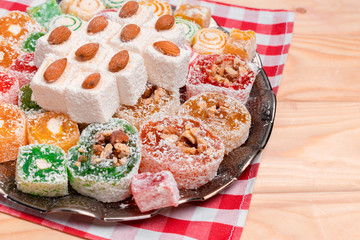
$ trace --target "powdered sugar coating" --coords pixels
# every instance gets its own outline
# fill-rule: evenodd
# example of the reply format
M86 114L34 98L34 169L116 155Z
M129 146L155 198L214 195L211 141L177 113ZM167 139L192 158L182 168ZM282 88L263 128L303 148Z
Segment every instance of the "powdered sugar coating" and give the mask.
M49 197L63 196L68 194L68 178L66 170L66 165L67 165L64 151L58 147L44 144L32 144L20 148L17 160L15 179L17 187L20 191L31 194ZM46 164L39 165L40 161L41 162Z
M180 197L176 182L171 172L167 171L163 171L156 173L143 173L135 175L132 179L131 184L131 190L135 201L141 212L144 212L156 209L173 206L178 206Z
M138 35L133 39L129 41L125 42L121 41L120 34L124 27L128 26L127 22L124 26L119 29L118 30L109 40L109 44L114 48L126 49L137 53L142 54L145 48L152 43L152 39L156 36L154 32L149 29L141 27L139 28L141 29Z
M67 56L77 45L83 42L84 42L84 38L80 35L74 33L73 31L68 40L60 44L54 45L49 44L48 39L51 32L50 32L45 35L41 37L37 40L37 42L34 55L34 60L35 66L39 68L42 63L46 57L47 55L52 54L56 55L58 58L62 58Z
M0 102L8 103L12 104L17 105L18 101L19 86L19 82L17 78L6 73L4 73L0 72Z
M15 160L17 156L19 148L27 143L26 136L26 120L24 115L20 109L16 105L10 104L0 102L0 159L0 163L8 161Z
M139 172L159 172L163 170L168 170L173 174L179 188L194 189L199 187L210 181L216 176L217 170L224 156L224 146L221 140L210 132L201 122L192 118L178 117L168 117L158 121L149 121L144 124L140 131L140 135L142 159ZM165 129L174 128L182 135L186 130L188 124L194 128L199 128L199 135L207 142L207 147L205 151L195 154L190 154L186 153L176 144L177 140L172 138L165 138L160 136Z
M184 26L176 24L175 24L170 28L171 29L158 31L155 29L155 25L159 17L156 17L144 25L144 27L150 28L154 36L154 38L162 38L174 43L180 47L183 47L186 42L185 34L185 30Z
M65 87L65 98L68 109L68 113L71 119L79 123L89 123L96 122L103 123L108 121L116 111L119 105L119 97L116 79L113 75L105 71L99 71L101 76L100 81L94 89L85 89L81 86L86 77L94 72L80 72L73 81Z
M144 52L144 56L145 64L149 78L149 82L153 84L164 88L171 91L176 91L180 88L185 85L186 77L188 71L188 67L191 55L191 51L187 48L183 48L179 47L180 51L180 55L176 57L164 55L164 54L155 49L153 45L151 45L146 48ZM162 40L157 39L153 42L160 41Z
M9 68L8 73L9 74L17 78L19 82L19 86L20 88L30 83L30 82L34 76L38 68L35 65L33 60L34 58L34 53L26 53L21 55L20 55Z
M32 97L41 107L47 110L67 114L67 106L65 103L65 89L67 84L69 84L74 77L76 72L72 71L72 67L71 64L67 63L65 70L58 80L54 81L56 82L49 83L45 80L43 75L49 65L56 61L62 58L54 55L47 55L43 63L38 70L30 84L33 93Z
M0 71L7 71L7 70L20 54L20 50L16 45L12 44L11 43L4 40L0 37Z
M85 27L80 28L79 31L82 36L86 36L87 40L90 42L109 43L112 38L120 31L121 27L121 25L117 23L110 20L108 20L108 24L106 27L106 28L99 32L95 33L88 33L88 26L90 22L91 22L93 18L90 21L85 23L84 26Z
M144 60L141 55L134 52L128 51L129 57L129 61L124 69L117 72L112 73L115 77L117 84L120 102L120 104L131 106L135 105L143 93L148 79L144 63ZM109 72L109 63L114 55L123 50L114 51L116 50L109 50L106 57L101 66L101 70L102 69Z
M225 147L225 154L242 145L248 137L251 124L251 115L243 104L234 98L222 94L206 92L188 99L181 107L178 116L186 116L198 118L217 136L221 138Z
M154 16L153 10L151 7L142 5L139 5L139 7L136 13L130 17L126 18L120 18L119 15L120 10L121 12L121 7L117 13L117 17L115 19L111 19L114 21L118 23L123 26L123 25L128 24L135 24L141 27L142 26L147 22L151 20Z

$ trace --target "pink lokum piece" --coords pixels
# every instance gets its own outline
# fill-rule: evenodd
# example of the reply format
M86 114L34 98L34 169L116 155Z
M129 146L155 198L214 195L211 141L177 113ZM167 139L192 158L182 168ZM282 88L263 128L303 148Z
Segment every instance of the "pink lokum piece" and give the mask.
M141 212L145 212L151 210L172 206L178 206L179 200L179 191L177 187L177 184L171 172L167 171L160 171L162 172L152 173L148 172L135 175L132 179L131 186L132 193L135 201L139 208Z
M3 72L0 72L0 102L8 103L12 104L17 105L18 99L19 88L19 84L18 79Z
M35 65L33 61L34 57L34 53L27 53L18 57L13 63L10 67L8 73L13 76L17 78L19 82L19 86L20 88L25 85L29 84L32 79L37 71L37 67Z

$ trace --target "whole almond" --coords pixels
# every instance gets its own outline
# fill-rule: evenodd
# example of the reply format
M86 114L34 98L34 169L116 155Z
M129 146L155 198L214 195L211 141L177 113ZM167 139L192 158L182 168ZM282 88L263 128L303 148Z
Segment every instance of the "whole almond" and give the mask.
M98 33L99 32L104 30L108 25L108 20L103 16L98 16L94 18L89 22L87 29L87 33L94 34Z
M121 18L128 18L134 15L138 11L139 5L136 1L130 1L123 5L124 6L120 9L119 16Z
M92 89L96 87L100 81L101 78L101 74L99 73L93 73L91 74L85 78L85 79L82 84L82 88L87 89Z
M65 26L60 26L56 28L50 33L50 34L48 38L48 43L51 45L58 45L68 40L71 34L72 34L71 30L70 30Z
M115 54L112 58L109 63L109 71L112 72L117 72L125 68L127 65L129 61L129 54L127 50L123 50Z
M77 60L83 61L87 61L92 59L96 54L98 51L99 47L99 43L88 43L78 48L75 53Z
M141 29L138 25L134 24L129 24L125 26L124 26L120 34L120 40L123 42L127 42L132 40L137 37L138 34L140 33Z
M175 23L175 19L172 15L168 15L168 14L160 17L157 21L155 25L155 29L159 32L159 31L168 30L172 28Z
M46 82L50 83L54 82L60 78L60 77L63 73L67 65L67 58L63 58L55 61L48 66L43 75L44 78Z
M165 55L170 56L176 57L180 55L180 50L178 46L171 42L167 41L158 41L153 44L153 46L156 50Z

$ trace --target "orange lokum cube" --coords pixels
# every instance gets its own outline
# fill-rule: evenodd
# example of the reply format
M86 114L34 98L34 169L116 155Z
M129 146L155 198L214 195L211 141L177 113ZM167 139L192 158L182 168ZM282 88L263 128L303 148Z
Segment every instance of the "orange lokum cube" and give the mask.
M19 52L20 50L12 44L6 41L1 41L1 38L0 41L0 71L7 68L16 60L19 55Z
M194 5L186 3L186 4L179 5L181 6L174 12L174 17L181 17L188 20L193 21L201 26L201 28L205 28L209 27L210 23L211 16L211 12L210 8L198 5Z
M226 44L225 47L224 53L227 53L237 55L244 59L251 60L254 58L256 50L256 37L255 32L250 30L244 31L236 29L233 29L230 34L230 38L228 39Z
M40 32L44 30L42 26L38 24L27 14L22 12L17 11L13 11L0 18L0 36L6 40L15 44L16 44L20 41L25 40L29 34L36 31Z
M46 113L35 114L30 116L27 120L27 124L28 142L31 144L41 144L43 143L58 146L65 151L76 145L79 139L80 135L77 123L70 120L70 118L65 115L52 112L44 112Z
M26 145L26 121L23 113L17 106L10 104L4 103L0 103L0 163L16 159L17 157L19 147Z

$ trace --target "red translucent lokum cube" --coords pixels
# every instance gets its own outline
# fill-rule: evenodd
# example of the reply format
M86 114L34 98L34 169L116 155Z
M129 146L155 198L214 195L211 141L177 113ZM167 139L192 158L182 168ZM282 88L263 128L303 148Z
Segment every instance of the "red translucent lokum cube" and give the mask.
M6 103L10 103L16 105L17 105L18 100L19 88L19 84L18 79L14 77L9 75L10 74L0 72L0 102Z
M178 206L179 200L179 191L177 187L177 184L171 172L167 171L163 171L156 173L152 173L148 172L135 175L132 179L131 184L131 188L134 199L139 208L141 212L144 212L156 209L172 206Z

